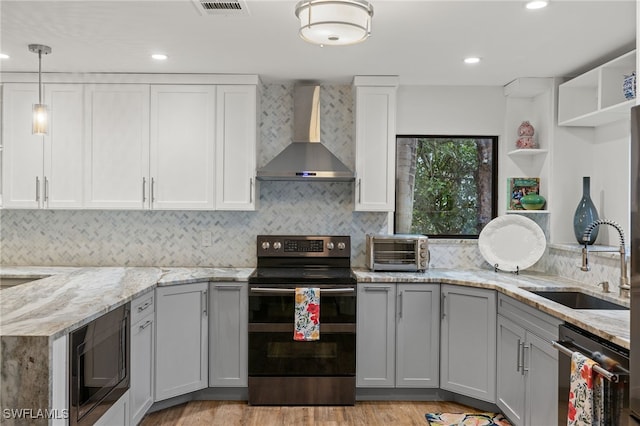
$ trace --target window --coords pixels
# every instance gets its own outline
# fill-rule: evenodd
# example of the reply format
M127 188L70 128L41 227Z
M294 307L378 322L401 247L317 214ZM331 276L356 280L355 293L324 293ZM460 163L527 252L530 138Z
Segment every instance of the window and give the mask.
M498 140L496 136L397 136L395 232L423 234L433 238L477 238L482 228L497 215L497 147Z

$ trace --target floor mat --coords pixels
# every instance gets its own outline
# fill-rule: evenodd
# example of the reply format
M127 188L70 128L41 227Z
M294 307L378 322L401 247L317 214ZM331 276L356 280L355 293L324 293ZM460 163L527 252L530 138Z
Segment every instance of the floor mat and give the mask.
M427 413L425 416L430 426L465 426L469 425L478 426L511 426L511 424L502 414L496 413L480 412L482 413Z

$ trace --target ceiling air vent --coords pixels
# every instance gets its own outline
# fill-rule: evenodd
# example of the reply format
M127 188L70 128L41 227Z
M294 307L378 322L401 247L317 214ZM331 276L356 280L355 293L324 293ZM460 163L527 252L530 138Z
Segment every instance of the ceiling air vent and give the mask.
M249 14L248 8L245 0L233 0L229 1L217 0L192 0L201 14L210 15L221 15L248 16Z

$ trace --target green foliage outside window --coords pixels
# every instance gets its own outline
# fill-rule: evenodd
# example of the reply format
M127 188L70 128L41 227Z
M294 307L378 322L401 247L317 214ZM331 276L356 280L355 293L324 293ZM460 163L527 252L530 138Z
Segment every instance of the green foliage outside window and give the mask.
M476 237L483 227L495 216L494 185L496 172L494 163L493 152L497 147L497 139L490 137L413 137L414 166L410 173L415 172L410 232L440 237Z

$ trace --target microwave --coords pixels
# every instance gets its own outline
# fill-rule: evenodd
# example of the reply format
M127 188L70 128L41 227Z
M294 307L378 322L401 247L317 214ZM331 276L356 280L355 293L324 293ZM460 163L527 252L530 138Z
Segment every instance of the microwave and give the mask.
M424 235L410 234L366 234L366 266L373 271L422 271L428 269L429 259L428 237Z

